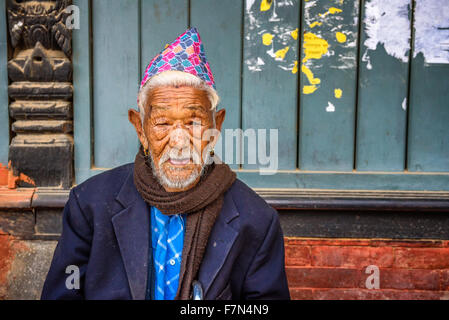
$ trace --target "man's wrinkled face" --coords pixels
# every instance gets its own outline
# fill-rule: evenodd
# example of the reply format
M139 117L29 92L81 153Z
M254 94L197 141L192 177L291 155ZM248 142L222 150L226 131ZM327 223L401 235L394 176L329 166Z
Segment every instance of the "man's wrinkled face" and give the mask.
M130 118L136 129L143 146L149 149L153 170L157 178L167 191L183 191L196 184L200 177L211 146L216 142L211 142L207 137L206 131L214 128L214 115L211 110L211 105L206 92L196 88L184 86L180 87L161 87L151 90L147 99L146 113L140 135L138 124ZM224 119L224 109L215 114L215 120L217 124L217 129L221 129L221 124Z

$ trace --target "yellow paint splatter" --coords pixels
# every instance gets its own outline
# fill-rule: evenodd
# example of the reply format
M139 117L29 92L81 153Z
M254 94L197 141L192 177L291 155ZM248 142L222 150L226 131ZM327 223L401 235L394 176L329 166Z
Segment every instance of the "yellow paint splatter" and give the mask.
M317 88L317 86L313 85L306 85L304 86L303 87L303 93L306 94L310 94L314 92Z
M292 37L292 38L296 40L298 37L298 30L300 29L296 28L295 30L290 33Z
M265 33L264 35L263 33L262 40L263 44L267 46L271 45L272 41L272 40L274 37L275 36L269 33Z
M336 32L336 38L339 43L343 43L346 42L346 41L347 38L345 34L340 32Z
M313 21L312 25L311 23L309 27L312 28L314 28L316 26L321 26L322 24L322 22L315 21L314 23Z
M334 14L342 12L342 10L338 8L332 7L331 6L328 11L323 14L319 14L320 17L324 17L328 15L329 14Z
M268 11L271 7L272 6L273 0L262 0L260 7L260 11Z
M282 60L286 57L285 56L289 49L289 46L287 46L283 49L277 50L275 53L275 58L278 60Z
M308 67L303 64L301 68L301 70L306 76L310 84L314 85L319 84L320 84L321 80L319 78L315 78L313 73Z
M310 59L320 59L328 50L329 45L327 41L310 32L308 32L304 34L304 42L303 44L305 56L302 62L304 63Z
M303 87L303 93L308 94L313 93L318 87L315 85L320 84L321 80L319 78L315 78L313 72L304 64L310 59L320 59L328 50L329 45L327 41L323 39L312 33L309 32L304 34L304 41L303 45L304 51L305 56L302 61L301 71L305 74L310 84Z
M342 90L338 88L334 89L334 94L337 99L340 99L342 96Z
M295 61L295 62L294 66L292 70L292 74L296 74L298 71L298 61Z
M330 8L329 8L328 12L331 14L339 13L343 11L342 10L338 8L332 7Z

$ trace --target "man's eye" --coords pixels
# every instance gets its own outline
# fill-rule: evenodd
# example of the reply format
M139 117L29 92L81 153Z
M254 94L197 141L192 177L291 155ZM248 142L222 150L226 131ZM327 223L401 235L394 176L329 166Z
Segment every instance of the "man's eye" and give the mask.
M201 126L201 121L197 121L193 120L194 121L190 121L189 124L189 125L194 126Z

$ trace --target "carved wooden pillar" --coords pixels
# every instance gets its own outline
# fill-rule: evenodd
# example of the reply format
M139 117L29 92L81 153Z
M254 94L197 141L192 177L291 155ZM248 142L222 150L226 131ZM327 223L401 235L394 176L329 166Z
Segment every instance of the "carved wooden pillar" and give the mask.
M8 74L11 81L9 88L10 104L9 109L12 120L11 130L15 135L12 139L9 150L9 159L15 175L27 177L19 180L19 186L28 186L70 188L73 180L73 149L72 92L71 31L64 25L68 15L64 10L72 0L50 1L24 1L8 0L8 19L11 45L14 49L13 57L8 63Z

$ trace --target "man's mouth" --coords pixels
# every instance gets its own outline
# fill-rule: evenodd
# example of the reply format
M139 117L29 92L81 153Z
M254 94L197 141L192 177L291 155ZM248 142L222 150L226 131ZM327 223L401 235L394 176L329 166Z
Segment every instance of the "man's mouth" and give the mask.
M180 166L186 165L190 162L190 158L177 159L171 158L168 161L169 163L173 165Z

